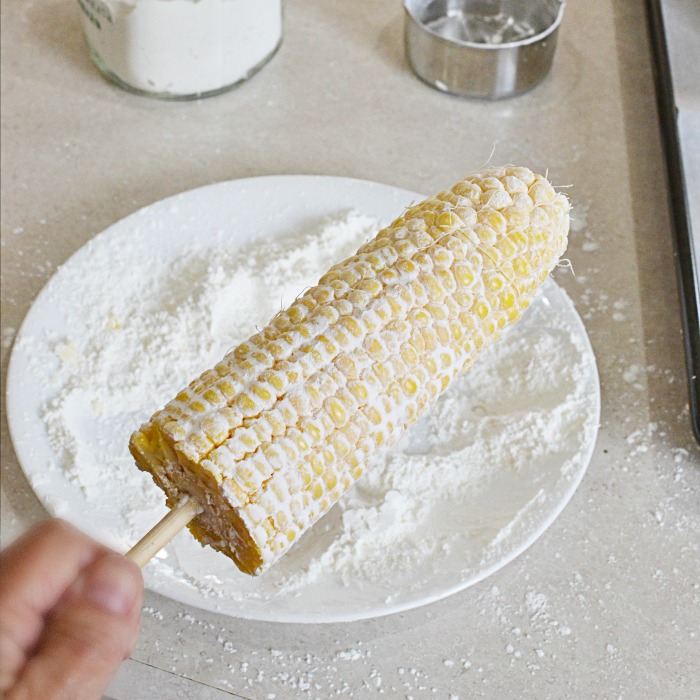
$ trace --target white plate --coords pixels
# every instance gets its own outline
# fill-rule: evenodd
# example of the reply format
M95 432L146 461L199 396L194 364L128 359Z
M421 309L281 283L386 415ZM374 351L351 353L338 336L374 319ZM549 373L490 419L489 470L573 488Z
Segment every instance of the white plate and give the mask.
M224 556L200 547L185 531L144 572L149 589L201 608L252 619L292 622L326 622L362 619L409 609L444 597L473 584L503 566L531 545L554 520L574 493L588 465L596 439L600 406L597 369L585 328L566 294L550 279L523 319L490 350L429 417L422 421L375 472L355 488L268 573L256 579L241 575ZM121 487L96 457L93 471L78 475L58 449L43 417L58 387L51 383L61 365L54 351L63 338L80 338L93 331L85 322L90 299L80 279L87 277L96 256L110 256L115 272L99 289L118 303L122 276L147 259L159 264L180 259L191 248L224 243L237 250L258 239L283 241L301 231L315 230L326 218L351 209L387 222L422 195L372 182L342 178L307 176L277 176L245 179L203 187L153 204L108 228L73 255L42 290L23 323L11 357L7 387L8 420L17 455L35 491L50 512L63 517L110 545L125 549L135 528L144 530L163 515L162 496L145 476L141 482L129 474ZM418 529L393 530L384 518L404 517L423 501L418 485L390 487L391 474L407 461L422 470L454 468L460 459L465 464L454 472L460 485L436 501ZM148 416L125 413L95 428L87 418L78 431L91 455L117 450L122 463L130 431ZM338 547L349 518L363 516L358 547ZM132 490L134 509L125 513L115 493ZM115 491L114 505L102 498L95 504L95 488ZM168 395L154 397L155 405L163 404L182 384L178 377ZM481 454L494 455L489 464L470 463ZM456 429L463 430L463 444L455 448ZM393 543L381 538L387 532L399 532ZM522 392L524 380L537 384ZM476 439L482 442L482 452L474 452Z

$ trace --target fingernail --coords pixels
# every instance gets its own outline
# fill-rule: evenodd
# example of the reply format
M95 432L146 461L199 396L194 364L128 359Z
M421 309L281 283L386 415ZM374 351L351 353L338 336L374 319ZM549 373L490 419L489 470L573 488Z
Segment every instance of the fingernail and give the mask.
M131 611L142 587L142 581L140 572L134 564L118 554L107 554L92 564L86 572L82 592L84 599L97 606L115 615L124 616Z

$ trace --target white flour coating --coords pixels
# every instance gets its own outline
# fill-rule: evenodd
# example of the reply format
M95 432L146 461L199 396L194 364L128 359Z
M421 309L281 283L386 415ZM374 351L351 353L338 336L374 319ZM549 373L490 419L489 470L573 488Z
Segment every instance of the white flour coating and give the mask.
M331 602L336 588L352 589L360 609L369 590L390 605L420 592L435 596L452 582L483 574L529 544L543 529L547 515L575 486L588 457L581 450L595 436L595 370L585 347L569 321L558 321L546 293L502 341L493 346L396 448L376 458L359 483L272 570L256 580L240 574L224 556L202 548L185 532L147 571L147 581L156 591L184 587L189 603L204 599L222 601L222 608L265 619L271 600L293 619L296 606ZM59 471L80 489L88 513L94 514L96 532L114 546L126 550L165 512L162 493L135 466L127 448L129 433L193 378L268 320L337 261L350 254L379 228L376 219L350 212L329 220L316 230L242 248L228 245L221 234L213 248L194 244L173 262L141 259L133 241L97 241L70 283L87 303L71 333L21 339L36 368L49 366L43 419L55 458L44 476L32 482L40 494ZM57 498L43 497L54 512L69 516L74 505Z

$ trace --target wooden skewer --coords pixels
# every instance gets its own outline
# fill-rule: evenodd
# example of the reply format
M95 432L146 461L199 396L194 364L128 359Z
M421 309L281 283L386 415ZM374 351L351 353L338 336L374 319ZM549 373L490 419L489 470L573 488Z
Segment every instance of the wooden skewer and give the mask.
M127 552L125 556L135 562L140 568L147 563L167 544L200 512L201 508L194 500L191 499L172 509L140 540Z

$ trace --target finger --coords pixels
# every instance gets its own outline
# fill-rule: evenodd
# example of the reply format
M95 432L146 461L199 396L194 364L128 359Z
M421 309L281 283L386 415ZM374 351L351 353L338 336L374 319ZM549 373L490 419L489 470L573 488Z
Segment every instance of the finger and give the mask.
M15 676L28 653L38 641L44 626L45 614L54 607L82 569L102 553L109 551L81 533L69 524L59 520L47 520L35 526L0 553L0 625L2 644L2 659L0 663L3 688L7 687L6 680Z
M143 589L143 583L140 568L120 555L110 553L99 557L88 566L48 618L44 633L34 654L26 664L16 685L21 697L41 697L50 700L68 699L77 700L99 698L123 660L128 657L136 641Z

